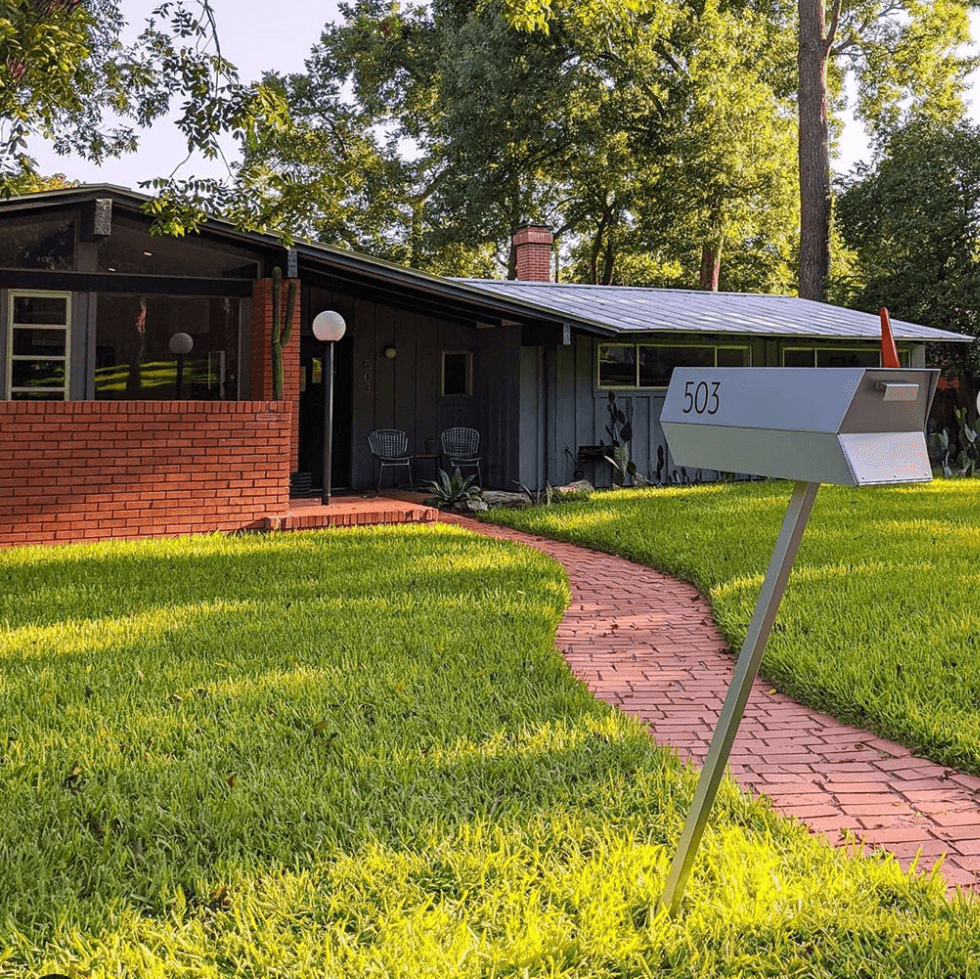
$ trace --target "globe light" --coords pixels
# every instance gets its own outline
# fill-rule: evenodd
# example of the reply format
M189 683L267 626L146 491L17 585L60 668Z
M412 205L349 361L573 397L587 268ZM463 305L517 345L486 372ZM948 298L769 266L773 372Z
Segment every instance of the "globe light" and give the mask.
M342 315L331 309L317 314L313 321L312 326L314 336L319 340L326 342L337 342L345 335L346 324Z
M177 356L187 355L192 351L194 344L193 338L187 332L178 332L171 336L168 344L170 352Z

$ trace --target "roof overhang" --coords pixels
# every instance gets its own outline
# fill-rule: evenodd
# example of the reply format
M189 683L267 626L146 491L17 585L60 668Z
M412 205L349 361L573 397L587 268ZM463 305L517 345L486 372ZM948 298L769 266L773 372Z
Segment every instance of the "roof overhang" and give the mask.
M626 342L656 333L657 337L691 334L788 341L850 342L869 343L878 339L877 316L786 296L692 292L683 290L577 286L567 284L449 278L432 275L355 252L311 242L288 243L272 234L239 229L225 220L210 217L201 228L201 234L282 255L283 265L316 275L349 291L402 308L417 309L486 326L530 326L537 335L567 337L570 330ZM100 184L40 192L0 201L0 214L55 209L108 198L121 208L142 214L151 197L116 185ZM973 337L892 320L896 341L905 343L974 342Z

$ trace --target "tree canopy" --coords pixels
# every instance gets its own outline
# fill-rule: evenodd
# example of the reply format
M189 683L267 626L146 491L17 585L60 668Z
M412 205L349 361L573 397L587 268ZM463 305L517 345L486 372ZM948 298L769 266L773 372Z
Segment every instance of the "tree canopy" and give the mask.
M874 167L860 166L843 184L837 208L845 243L856 251L856 279L852 284L851 304L872 311L885 304L896 317L978 337L980 331L980 127L963 122L951 127L921 120L898 129L885 145L880 159ZM935 349L934 362L967 370L980 377L980 343L965 349Z
M968 10L976 0L831 0L828 10L824 0L798 0L799 140L801 223L799 292L804 298L824 299L831 260L831 206L829 112L833 102L842 105L842 81L848 73L854 78L857 94L854 112L879 143L902 121L956 119L963 110L962 95L973 60L960 54L970 37Z
M210 159L220 155L219 137L225 132L244 137L259 126L276 127L285 123L284 103L263 86L240 84L235 68L221 54L213 13L208 0L169 0L160 4L135 42L127 45L121 39L124 21L119 0L0 0L0 194L8 195L31 187L38 176L30 151L31 141L45 136L60 153L74 152L96 162L136 150L139 131L164 116L180 101L176 124L190 151L197 150ZM153 182L162 197L154 209L171 231L204 217L195 206L220 189L220 182L182 179L170 173Z
M436 0L424 8L402 8L377 0L363 0L341 8L345 21L326 28L302 75L266 78L288 99L295 126L289 131L250 140L241 176L247 195L311 237L351 245L435 271L476 274L507 268L511 227L528 220L550 225L562 244L565 278L697 286L705 253L712 269L723 254L721 273L708 278L730 288L786 287L796 222L791 71L771 58L772 48L792 52L790 29L750 9L732 9L713 0L693 6L676 0L628 17L580 17L573 13L552 22L548 31L514 31L503 3Z
M952 122L963 112L962 97L969 73L978 61L963 53L970 39L968 13L978 0L796 0L795 4L749 0L734 2L727 9L750 9L796 32L799 191L800 195L799 291L803 297L823 299L830 267L832 237L830 163L834 126L833 111L844 107L844 79L851 76L856 93L853 111L880 148L896 127L919 120ZM589 24L595 31L640 15L652 8L652 0L505 0L506 17L520 30L547 30L565 21ZM763 56L774 65L785 52L773 50Z

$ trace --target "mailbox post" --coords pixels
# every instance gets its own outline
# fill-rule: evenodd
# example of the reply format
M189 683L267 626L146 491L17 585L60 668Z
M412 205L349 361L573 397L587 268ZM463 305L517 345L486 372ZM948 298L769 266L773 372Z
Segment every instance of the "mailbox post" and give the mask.
M698 369L678 368L673 371L660 421L674 459L679 465L791 479L795 486L715 730L661 901L673 915L677 910L725 768L820 482L857 486L930 481L931 473L923 431L938 381L937 370L841 368L738 368Z

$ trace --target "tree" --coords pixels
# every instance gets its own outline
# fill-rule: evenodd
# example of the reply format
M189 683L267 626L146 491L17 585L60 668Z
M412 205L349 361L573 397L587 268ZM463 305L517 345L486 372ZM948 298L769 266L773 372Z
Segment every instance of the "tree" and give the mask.
M260 125L285 125L284 104L264 87L240 85L234 67L221 56L213 13L208 0L169 0L160 4L137 41L127 47L119 39L124 24L118 0L0 0L0 194L10 195L37 175L29 150L32 137L50 137L59 153L74 151L96 162L137 149L138 131L168 113L174 100L183 99L176 125L186 139L189 153L196 149L209 159L220 155L219 136L227 131L243 137ZM180 231L204 218L199 206L211 194L222 194L220 182L177 179L171 174L152 182L161 195L153 210L169 230ZM113 113L121 122L107 124L106 113Z
M851 304L873 311L886 304L894 316L957 332L980 335L980 127L963 122L953 127L922 121L905 125L890 137L875 168L860 166L843 184L838 203L839 223L846 243L856 251L858 280L853 285ZM942 345L931 352L932 362L980 376L980 345L974 344L965 350Z
M485 275L495 253L504 269L512 268L510 228L527 220L551 225L574 265L564 274L592 282L622 281L658 268L696 286L703 244L727 242L738 252L761 243L763 215L778 210L782 227L795 227L795 174L791 165L792 77L773 70L764 50L780 31L784 48L790 33L751 13L725 10L712 0L694 7L676 0L628 22L611 20L600 30L574 11L547 31L515 32L503 15L503 4L445 0L405 10L374 0L343 7L346 23L326 28L307 65L307 74L276 80L291 106L296 127L288 136L258 139L251 145L241 174L249 194L275 208L289 205L319 240L349 243L432 270ZM759 269L785 264L789 249L761 247L755 252Z
M918 119L953 120L962 112L962 96L968 75L978 61L961 53L970 38L968 11L979 5L976 0L828 0L802 0L797 0L795 10L780 0L735 0L729 10L753 10L778 25L797 28L798 159L800 207L799 292L804 298L824 299L831 254L831 213L830 154L833 123L831 109L842 106L843 80L850 74L857 88L855 114L879 146L899 123ZM516 29L546 31L563 20L585 22L598 31L620 21L633 19L652 8L652 0L505 0L507 16ZM781 57L777 51L770 64Z
M830 267L831 206L829 116L832 95L839 92L843 75L853 74L858 94L855 112L879 143L903 116L908 119L954 120L963 111L961 96L974 61L959 54L970 38L967 10L975 0L831 0L829 12L823 0L798 0L799 41L798 60L799 79L800 255L799 294L805 298L823 300Z

